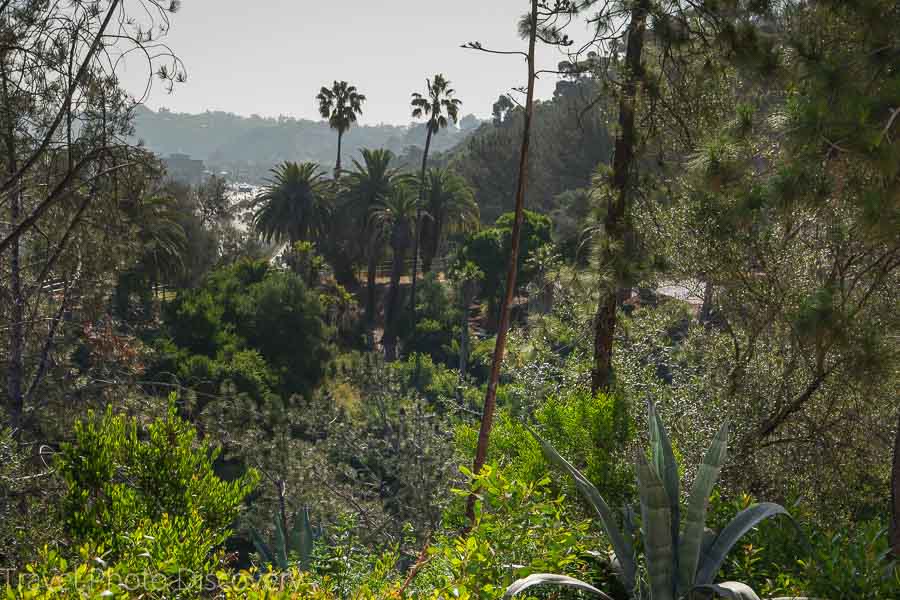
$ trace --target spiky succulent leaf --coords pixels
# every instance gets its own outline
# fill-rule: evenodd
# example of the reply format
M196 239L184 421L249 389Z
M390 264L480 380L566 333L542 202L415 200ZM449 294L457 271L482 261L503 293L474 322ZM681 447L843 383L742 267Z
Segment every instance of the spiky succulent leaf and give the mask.
M287 537L281 522L278 518L275 521L275 542L274 546L275 556L275 563L281 570L285 570L289 567L288 560Z
M724 598L732 600L761 600L754 590L745 584L738 582L725 582L717 584L710 584L698 585L692 589L706 594L706 597L713 598L713 597Z
M713 439L711 444L697 473L688 502L686 522L679 549L679 591L683 592L692 588L697 571L704 539L708 501L727 455L728 435L728 424L724 423Z
M300 567L305 570L309 568L312 556L314 541L314 536L310 520L308 508L305 507L295 515L291 538L291 550L297 553L300 563Z
M662 482L669 500L671 515L671 525L672 547L677 550L679 546L680 506L680 484L678 468L671 443L666 430L653 402L650 401L648 409L649 431L650 436L652 465L658 477ZM675 568L677 572L679 559L677 552L674 554Z
M786 509L776 503L762 503L752 505L740 513L717 535L716 539L710 548L702 554L695 582L699 585L711 584L716 574L730 551L740 538L764 520L779 515L785 515L790 516Z
M273 551L265 541L257 529L251 527L250 532L251 539L254 546L262 561L268 564L275 564L275 557Z
M651 596L655 600L673 600L675 595L675 585L674 548L671 535L672 525L671 507L664 485L642 451L638 451L636 465L638 484L642 515L643 539Z
M606 600L612 600L612 598L598 589L580 580L565 576L550 574L534 574L516 581L506 590L505 597L510 598L532 587L546 584L573 588L582 591L588 592Z
M626 589L633 589L635 584L636 570L636 564L634 553L633 538L624 536L618 527L611 510L597 489L572 465L534 431L528 427L529 431L539 443L549 461L566 471L574 480L578 490L594 509L599 517L601 524L611 543L621 568L620 576Z

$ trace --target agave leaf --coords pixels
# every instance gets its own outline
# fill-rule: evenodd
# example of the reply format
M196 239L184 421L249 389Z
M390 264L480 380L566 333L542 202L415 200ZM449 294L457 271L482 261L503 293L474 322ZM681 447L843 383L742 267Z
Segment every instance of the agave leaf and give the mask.
M650 588L650 595L653 600L674 600L675 584L674 549L671 536L672 520L671 507L664 485L642 451L638 450L636 463L638 484L641 505L644 547Z
M732 600L760 600L754 590L745 584L738 582L725 582L717 584L707 584L695 586L692 590L699 590L705 593L710 597L715 597L724 598Z
M724 423L714 438L699 469L692 488L687 507L687 517L679 551L679 591L691 590L697 571L704 539L708 501L727 455L728 433L728 424Z
M281 520L276 518L275 521L275 563L281 570L285 570L289 567L288 560L288 554L286 533L282 525Z
M669 437L666 430L652 400L648 409L652 465L658 477L662 482L669 500L671 515L671 525L672 547L677 550L679 546L680 508L680 485L678 467ZM674 555L675 567L677 571L679 558L677 552Z
M621 567L621 578L626 589L633 589L635 584L636 570L633 542L631 537L625 537L620 530L608 505L599 492L577 469L564 458L548 443L529 427L528 430L540 444L547 459L564 470L574 479L576 486L579 491L595 510L608 537Z
M262 537L258 530L251 527L250 532L252 542L258 553L263 561L268 564L274 564L274 555L271 549Z
M704 552L701 558L695 582L700 585L711 584L715 576L731 549L741 537L764 520L782 514L790 516L786 509L776 503L762 503L752 505L737 515L717 536L715 541L708 551Z
M547 584L574 588L583 591L588 592L605 600L612 600L612 598L598 589L580 580L565 576L550 574L533 574L518 580L511 585L507 589L504 597L510 598L532 587Z
M299 554L300 564L301 568L305 570L309 568L312 557L314 542L314 536L310 520L308 507L304 507L295 518L294 528L295 542L294 547Z

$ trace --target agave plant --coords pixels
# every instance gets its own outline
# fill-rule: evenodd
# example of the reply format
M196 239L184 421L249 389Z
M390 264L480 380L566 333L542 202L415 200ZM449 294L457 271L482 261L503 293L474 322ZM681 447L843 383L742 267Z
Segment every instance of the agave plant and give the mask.
M748 585L737 582L714 583L714 579L729 552L741 537L765 519L787 513L782 506L772 503L755 504L742 511L721 532L715 533L706 528L706 515L710 496L726 457L728 438L728 423L723 424L715 436L699 469L687 502L683 529L678 468L667 432L652 402L648 410L650 449L649 461L644 451L637 451L636 470L642 520L641 532L647 581L638 581L638 560L635 550L637 531L633 512L629 507L624 510L624 527L619 529L609 506L595 487L549 444L532 431L549 460L569 473L574 479L579 491L593 508L613 548L613 564L625 587L633 597L655 600L674 600L684 598L720 597L741 600L760 600ZM535 574L515 582L507 589L506 596L511 597L536 585L551 584L574 588L609 600L607 594L585 582L561 575Z
M274 526L275 538L271 544L267 543L258 530L252 528L250 532L253 543L262 561L275 567L281 571L285 571L293 566L297 566L306 571L310 566L315 538L315 534L310 521L308 508L304 508L294 515L292 527L288 532L279 518L274 519Z

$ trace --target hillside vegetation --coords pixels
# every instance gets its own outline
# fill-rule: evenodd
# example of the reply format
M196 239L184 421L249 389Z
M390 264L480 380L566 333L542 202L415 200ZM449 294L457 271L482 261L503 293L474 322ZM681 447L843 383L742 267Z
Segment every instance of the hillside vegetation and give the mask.
M609 0L521 0L520 48L494 48L487 39L455 49L518 68L523 88L499 93L489 122L470 118L459 76L436 63L405 96L412 127L360 125L368 106L388 101L346 79L315 82L320 122L144 110L119 87L117 56L145 56L163 87L183 83L183 65L161 35L179 23L179 3L153 0L0 1L0 573L5 598L429 599L798 600L883 600L900 598L900 17L895 0ZM175 180L160 154L187 152L234 179L208 174L189 184ZM534 97L541 77L557 82L551 98ZM560 63L549 71L537 60L553 53Z

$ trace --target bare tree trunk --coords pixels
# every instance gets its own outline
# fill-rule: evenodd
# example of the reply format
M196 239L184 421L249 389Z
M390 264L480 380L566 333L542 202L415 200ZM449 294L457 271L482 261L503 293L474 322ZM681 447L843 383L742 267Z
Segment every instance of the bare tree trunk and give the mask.
M535 53L538 13L538 0L532 0L530 16L531 22L527 60L528 76L523 133L520 154L514 220L504 299L501 307L498 333L492 359L490 376L487 388L473 469L473 473L478 474L485 465L496 402L496 396L501 367L504 357L511 307L515 294L519 250L522 226L524 218L524 203L527 182L531 127L534 109L535 65ZM474 524L475 493L468 496L467 507L467 514L470 524Z
M422 266L421 271L423 275L431 272L440 242L441 234L443 230L443 222L440 214L433 214L423 221L422 226L421 252Z
M632 170L634 162L634 148L636 144L635 111L635 99L642 68L641 63L649 0L638 0L633 5L628 26L624 81L619 104L619 130L615 144L611 182L613 194L609 201L604 222L604 264L613 266L614 280L601 289L594 326L594 363L592 373L592 392L607 391L612 383L612 358L618 306L624 295L621 267L615 265L622 259L616 255L628 247L627 215L632 183Z
M898 417L897 431L895 437L893 456L891 487L891 508L892 512L891 527L891 545L894 558L900 559L900 417Z
M341 161L342 145L342 140L343 132L340 130L338 130L338 136L337 153L336 164L334 174L334 179L336 180L340 178L342 167Z
M702 323L708 323L712 314L713 294L713 284L708 280L704 280L704 292L702 305L699 311L698 320Z
M413 319L413 327L415 327L416 315L415 317L416 305L416 285L418 269L418 260L421 229L421 206L424 201L425 187L425 181L427 162L432 136L432 128L427 124L427 132L426 141L420 173L419 205L416 212L416 218L413 242L413 254L411 284L411 297L410 308Z
M377 304L376 300L377 286L377 266L378 254L376 251L376 244L370 241L367 269L367 286L366 309L366 316L369 328L373 327L376 321L376 317L375 313Z
M9 246L10 252L10 274L9 295L11 303L9 334L9 355L7 373L8 410L11 426L16 436L20 435L23 412L24 390L24 316L25 302L21 281L20 248L20 236L14 235ZM11 178L15 177L18 170L16 155L15 130L15 118L9 92L9 85L4 59L0 56L0 76L2 80L3 118L3 133L5 150L7 155L7 172ZM13 230L21 217L21 185L17 184L9 190L9 227Z
M397 358L397 323L401 309L400 294L400 280L405 260L405 250L394 248L391 277L385 313L383 344L385 360L392 361Z
M469 339L470 335L469 328L469 311L468 306L464 306L463 309L461 323L460 353L459 360L459 380L461 385L464 382L467 370L469 347Z
M459 361L459 381L460 385L464 384L468 363L470 334L469 327L469 314L470 306L473 300L475 283L471 281L462 281L460 290L461 300L461 313L462 311L461 324L460 352Z

